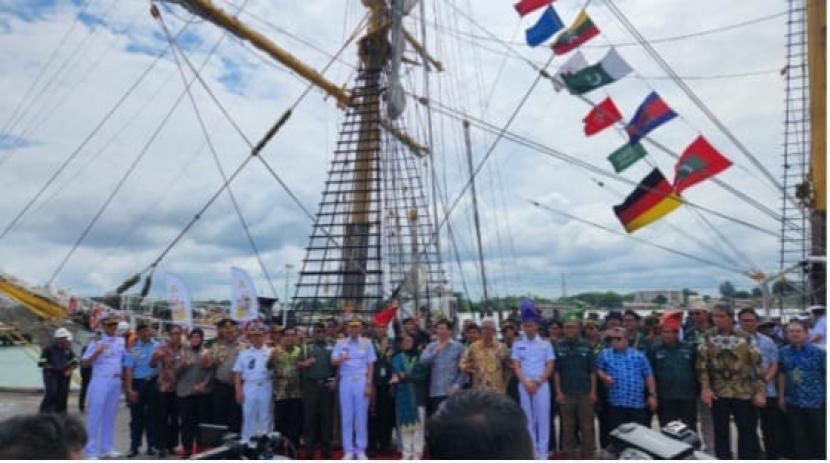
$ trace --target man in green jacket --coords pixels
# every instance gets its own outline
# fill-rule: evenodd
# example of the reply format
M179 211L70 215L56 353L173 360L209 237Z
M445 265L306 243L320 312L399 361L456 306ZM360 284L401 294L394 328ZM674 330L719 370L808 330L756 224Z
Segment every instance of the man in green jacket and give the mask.
M555 344L555 351L558 362L555 363L555 380L556 399L560 406L563 458L568 459L574 458L593 459L596 448L596 438L594 426L594 404L597 399L596 368L592 346L586 341L579 337L581 313L569 312L563 317L563 339ZM577 430L581 439L579 446L582 456L576 455L578 438Z
M696 353L696 347L693 343L679 342L680 321L675 318L667 318L662 323L660 329L660 338L651 347L648 353L648 357L655 375L659 400L658 417L661 427L672 421L681 420L693 431L697 431L697 396L698 392L697 375L695 367Z

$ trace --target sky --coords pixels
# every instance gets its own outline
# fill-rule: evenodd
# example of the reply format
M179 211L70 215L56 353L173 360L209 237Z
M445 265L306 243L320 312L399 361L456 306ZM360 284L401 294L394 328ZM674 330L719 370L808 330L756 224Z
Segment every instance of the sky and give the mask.
M153 261L222 183L183 86L181 75L169 51L147 72L168 43L162 28L150 15L145 0L7 0L0 4L0 227L5 228L68 157L74 159L0 243L0 270L40 285L48 281L132 163L136 167L55 279L54 285L85 296L105 293ZM623 229L611 209L633 190L631 183L605 178L544 154L474 129L471 144L476 163L493 150L477 179L485 261L491 295L533 294L554 297L575 292L601 290L691 289L715 295L719 283L728 279L741 289L753 284L737 270L777 271L780 223L710 181L684 192L685 199L720 214L698 213L688 205L633 236L719 264L703 263L531 206L529 199L619 232ZM537 74L525 60L542 65L551 57L550 48L522 45L524 33L536 16L518 17L510 0L425 0L427 48L446 68L430 75L430 99L503 128L519 106L509 130L608 171L607 156L626 141L617 128L587 138L582 132L582 119L591 107L566 92L555 93L549 81L534 82ZM689 2L684 0L621 0L614 3L711 110L776 178L781 176L785 79L778 73L785 61L786 2L779 0ZM780 194L732 143L627 33L604 1L558 0L554 5L566 25L585 7L602 34L581 49L589 62L599 61L613 43L635 73L588 95L595 102L610 95L627 120L650 91L655 90L680 116L654 131L653 138L677 154L701 134L735 164L718 178L777 212L781 208ZM178 43L210 89L250 140L257 140L307 86L297 75L176 5L162 7L162 16ZM182 275L196 299L228 297L230 265L250 272L261 295L273 296L227 195L223 194L167 255L157 270ZM323 69L365 15L359 0L213 0L232 12L245 3L240 18L316 69ZM297 277L285 264L299 268L311 227L311 221L260 164L251 162L231 185L279 296ZM321 91L313 90L263 153L307 209L315 212L343 114ZM441 238L444 265L452 287L479 300L481 289L470 202L466 195L449 218L460 255L452 254L445 229ZM462 191L467 174L461 122L434 113L434 162L450 202ZM225 171L230 172L247 156L248 147L197 81L192 91ZM675 160L646 144L649 156L619 176L637 183L656 165L671 181ZM354 78L355 46L351 45L324 75L345 86ZM417 139L426 140L424 111L410 100L406 116ZM405 80L414 94L424 94L421 67L407 67ZM405 25L420 37L418 7ZM778 16L718 32L695 34L773 15ZM554 72L568 56L554 58L547 70ZM489 34L509 43L511 54ZM158 284L152 294L163 296Z

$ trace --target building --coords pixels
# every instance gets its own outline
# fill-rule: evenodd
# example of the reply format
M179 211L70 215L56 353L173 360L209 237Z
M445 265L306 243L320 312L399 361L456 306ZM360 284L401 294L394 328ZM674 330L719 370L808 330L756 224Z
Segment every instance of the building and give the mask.
M640 303L653 303L658 296L662 296L666 299L665 304L678 306L683 304L683 292L680 290L648 290L646 291L638 291L633 294L634 298L633 302Z

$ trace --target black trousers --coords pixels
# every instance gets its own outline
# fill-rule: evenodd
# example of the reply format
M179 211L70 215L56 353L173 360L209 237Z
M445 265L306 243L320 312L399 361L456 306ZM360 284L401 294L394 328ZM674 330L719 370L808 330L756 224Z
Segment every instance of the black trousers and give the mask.
M821 408L801 408L787 405L786 416L786 422L789 428L791 428L794 442L795 459L807 459L826 460L826 406Z
M179 404L179 411L181 430L181 441L185 456L193 454L193 444L199 435L199 423L208 423L211 419L210 406L210 396L202 394L195 394L178 398ZM201 445L201 442L196 443Z
M306 459L312 459L315 444L319 442L325 458L330 460L331 454L331 443L333 430L334 392L328 389L325 381L306 380L302 382L303 394L303 437L306 450Z
M732 459L730 428L730 415L734 419L738 434L738 460L760 459L760 451L757 433L758 411L751 400L718 398L713 403L712 411L715 439L715 456L719 459Z
M158 394L155 377L147 379L133 379L132 383L132 387L139 397L135 403L130 403L130 437L131 441L130 448L136 450L140 449L142 442L142 436L146 433L147 448L158 448L158 443L157 426Z
M39 409L40 413L58 413L65 414L67 410L67 404L69 389L70 378L65 375L62 371L58 371L43 369L44 395Z
M427 401L427 415L430 416L436 412L442 402L447 399L448 396L438 396L436 397L429 397Z
M764 452L766 459L779 459L784 457L783 447L785 426L784 423L785 417L778 404L778 397L767 397L767 401L766 406L760 409L760 418L764 447Z
M85 410L85 406L86 396L89 384L91 380L92 372L92 367L80 367L81 382L81 387L79 395L78 404L79 410L83 413Z
M166 450L171 451L177 447L179 440L179 400L174 392L159 392L158 397L158 424L157 429L159 437L158 445L160 450Z
M610 431L610 426L609 413L610 405L608 402L608 393L606 387L597 380L597 401L595 405L595 410L598 423L598 433L600 448L606 448L610 443L609 435Z
M299 398L287 399L275 401L274 416L275 430L279 432L289 440L296 450L299 445L299 441L303 428L303 401Z
M233 385L215 381L213 384L213 389L211 393L212 409L212 421L214 424L227 426L230 432L239 433L241 429L242 414L240 405L236 403L235 394L235 389Z
M395 425L395 404L388 384L386 385L376 385L375 394L375 406L370 411L368 419L368 450L386 451L390 449L392 432Z
M648 426L649 424L647 421L648 416L645 408L634 408L610 406L608 409L608 419L609 433L622 424L633 422Z
M520 405L520 400L518 386L518 380L515 375L511 375L510 379L508 380L507 389L507 394L516 401L516 403Z
M692 431L697 432L697 398L687 400L679 399L660 399L658 403L658 418L660 426L664 427L670 422L678 420L682 421Z

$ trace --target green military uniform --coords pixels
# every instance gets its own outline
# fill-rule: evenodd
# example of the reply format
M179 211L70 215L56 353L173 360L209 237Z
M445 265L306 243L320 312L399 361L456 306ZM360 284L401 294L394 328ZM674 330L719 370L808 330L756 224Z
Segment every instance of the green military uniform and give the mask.
M596 373L595 357L592 347L588 342L581 339L573 340L563 339L555 344L556 359L555 368L560 390L557 394L563 394L565 398L565 403L561 405L560 412L562 431L562 450L568 454L577 450L577 430L581 436L580 448L583 453L583 458L590 458L596 448L596 439L594 427L594 412L593 405L590 399L591 387L591 376Z
M691 429L695 430L697 426L696 411L696 403L698 392L696 364L696 347L693 343L679 342L672 346L666 344L661 340L657 340L650 348L648 355L655 377L659 407L658 416L661 426L665 426L668 422L680 419Z
M312 458L315 443L319 440L324 459L331 459L333 424L334 388L337 372L330 360L334 344L331 340L324 339L320 341L313 340L303 345L298 361L303 361L313 358L314 362L309 366L301 369L301 380L303 403L304 428L303 432L307 460Z

